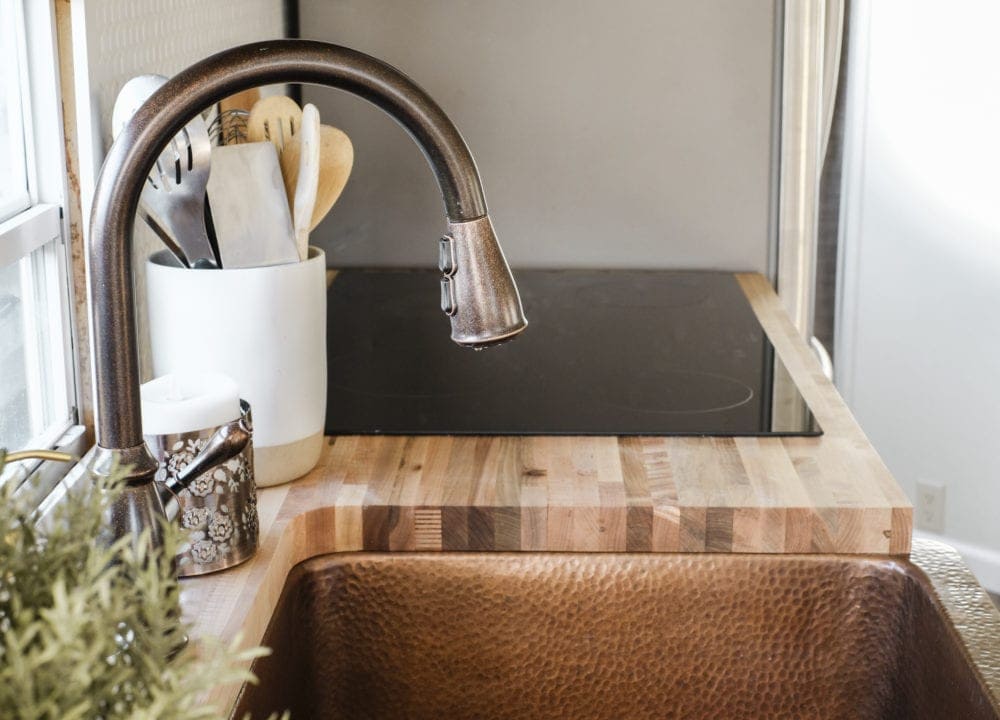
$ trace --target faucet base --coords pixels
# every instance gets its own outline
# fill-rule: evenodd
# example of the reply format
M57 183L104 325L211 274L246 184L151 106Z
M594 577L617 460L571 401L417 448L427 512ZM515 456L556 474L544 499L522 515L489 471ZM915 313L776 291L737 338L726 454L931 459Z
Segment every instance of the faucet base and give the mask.
M155 550L164 546L163 523L168 519L154 479L158 464L147 446L144 444L123 449L109 449L97 445L89 466L90 472L99 477L108 477L121 469L125 469L125 484L119 495L106 512L102 541L111 543L125 536L131 536L134 544L142 541Z
M128 485L140 485L153 480L158 467L158 463L146 444L144 443L132 447L120 449L111 449L96 445L89 468L92 473L100 477L108 477L120 469L125 469L125 480Z

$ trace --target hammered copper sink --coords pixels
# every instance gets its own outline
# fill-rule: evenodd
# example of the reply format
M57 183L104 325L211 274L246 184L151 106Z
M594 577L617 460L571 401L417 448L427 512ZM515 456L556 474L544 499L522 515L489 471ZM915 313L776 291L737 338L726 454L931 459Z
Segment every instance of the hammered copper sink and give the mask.
M264 640L275 654L254 664L262 683L244 690L234 716L266 717L271 711L290 708L294 718L480 718L1000 718L997 670L1000 615L951 550L935 543L917 543L911 560L862 556L587 554L333 554L306 561L292 571Z

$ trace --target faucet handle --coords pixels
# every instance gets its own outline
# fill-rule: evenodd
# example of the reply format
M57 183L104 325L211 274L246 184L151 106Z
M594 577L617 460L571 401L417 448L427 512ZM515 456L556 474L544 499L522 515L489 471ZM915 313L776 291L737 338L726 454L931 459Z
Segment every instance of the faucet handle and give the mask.
M439 265L445 276L442 282L442 308L450 317L452 328L452 340L461 345L480 347L506 340L521 332L527 325L517 287L497 239L489 215L474 220L463 222L449 222L449 232L440 245Z

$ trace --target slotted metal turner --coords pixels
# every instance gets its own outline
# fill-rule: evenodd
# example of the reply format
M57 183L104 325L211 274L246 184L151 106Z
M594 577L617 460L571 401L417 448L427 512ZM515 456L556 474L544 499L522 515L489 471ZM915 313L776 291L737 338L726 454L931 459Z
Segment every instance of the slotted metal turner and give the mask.
M191 121L170 141L157 160L148 177L140 199L140 214L162 238L165 234L173 240L174 248L179 247L183 255L182 261L189 267L216 268L218 264L208 237L205 221L205 202L207 185L211 167L211 142L205 120L199 115ZM113 126L116 134L153 92L167 80L164 76L148 75L132 79L123 87L116 102L113 114Z
M149 176L142 197L148 213L171 231L191 267L218 267L207 232L205 221L205 205L207 185L211 167L211 143L206 124L201 116L197 116L174 137L157 160Z

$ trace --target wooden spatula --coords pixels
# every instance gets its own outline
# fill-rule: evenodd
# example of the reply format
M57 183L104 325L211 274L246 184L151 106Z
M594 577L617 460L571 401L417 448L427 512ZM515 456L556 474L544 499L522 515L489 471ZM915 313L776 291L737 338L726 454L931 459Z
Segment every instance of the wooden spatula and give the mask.
M341 194L349 178L353 166L354 150L349 137L342 131L332 126L322 125L320 131L319 172L315 203L309 230L313 230L327 214ZM293 205L296 191L301 151L301 142L299 137L293 136L280 155L282 174L289 203Z
M262 98L254 104L247 121L247 134L250 142L272 142L280 156L286 144L298 133L301 126L302 110L293 99L279 95Z

